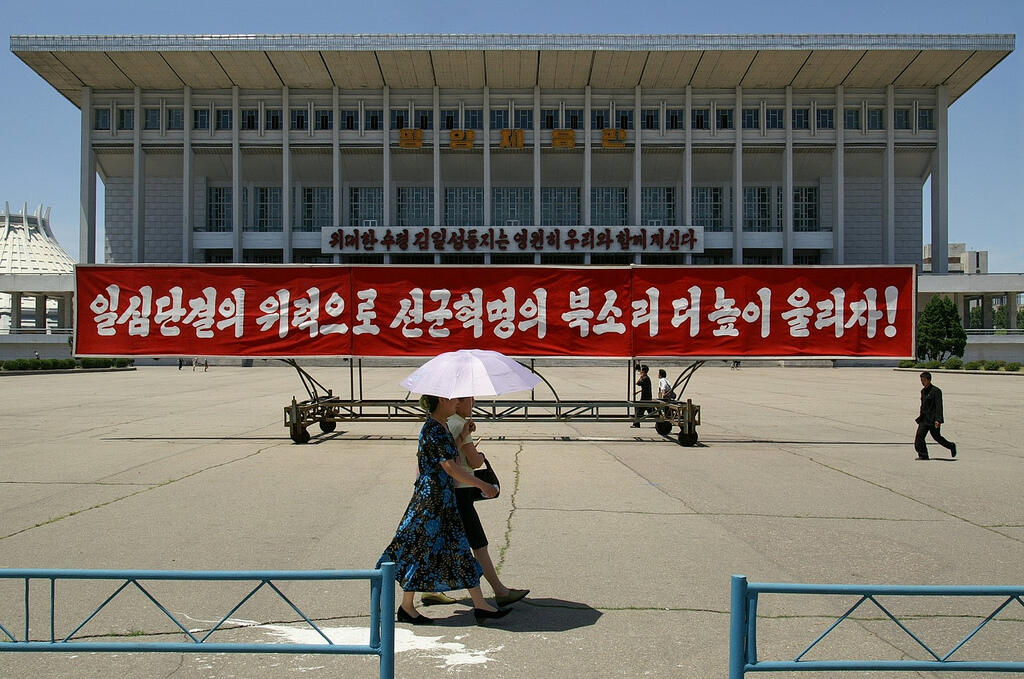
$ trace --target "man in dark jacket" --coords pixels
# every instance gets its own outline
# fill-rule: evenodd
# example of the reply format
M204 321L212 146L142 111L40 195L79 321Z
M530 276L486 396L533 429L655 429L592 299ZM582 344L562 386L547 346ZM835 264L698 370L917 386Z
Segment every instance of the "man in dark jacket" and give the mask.
M919 415L916 419L918 426L914 443L919 459L929 460L925 437L929 433L936 442L950 450L951 456L955 458L957 454L956 444L945 439L939 431L943 420L942 391L931 383L931 373L922 371L920 378L923 387L921 391L921 403Z

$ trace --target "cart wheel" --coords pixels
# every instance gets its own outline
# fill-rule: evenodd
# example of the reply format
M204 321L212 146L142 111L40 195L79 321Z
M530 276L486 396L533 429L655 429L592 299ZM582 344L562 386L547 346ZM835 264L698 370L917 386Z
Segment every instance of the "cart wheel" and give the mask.
M307 429L303 427L296 426L291 428L290 436L293 441L298 444L306 444L310 439L310 435Z
M333 421L326 420L322 420L318 423L321 431L326 434L335 431L337 426L337 422Z
M656 421L655 426L656 431L659 435L666 436L670 434L672 429L672 422L665 420L661 421Z
M698 436L697 432L687 433L681 431L678 435L678 441L680 445L687 447L692 447L698 442Z

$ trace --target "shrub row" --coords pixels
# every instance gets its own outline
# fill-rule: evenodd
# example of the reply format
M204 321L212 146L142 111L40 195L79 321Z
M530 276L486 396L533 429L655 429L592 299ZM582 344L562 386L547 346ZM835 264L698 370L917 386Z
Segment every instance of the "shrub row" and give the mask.
M85 358L78 360L70 358L66 359L33 359L17 359L0 362L0 368L7 371L54 370L63 370L79 368L106 368L115 367L122 368L133 365L133 361L126 358Z
M1018 361L1008 363L1002 360L984 361L970 361L966 363L958 357L951 357L944 362L936 361L921 362L910 360L901 361L898 367L905 368L934 369L944 368L951 370L973 370L1019 372L1021 365Z

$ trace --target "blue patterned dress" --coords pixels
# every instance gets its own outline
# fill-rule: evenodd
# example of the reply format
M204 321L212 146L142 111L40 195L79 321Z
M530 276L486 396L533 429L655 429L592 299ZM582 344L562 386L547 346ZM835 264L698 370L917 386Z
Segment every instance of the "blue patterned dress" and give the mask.
M417 456L419 473L415 482L413 495L391 543L385 550L377 564L392 560L396 565L396 580L405 592L433 592L458 590L478 586L483 571L473 556L456 506L453 479L441 467L442 461L456 458L457 452L452 436L444 426L429 416L420 431Z

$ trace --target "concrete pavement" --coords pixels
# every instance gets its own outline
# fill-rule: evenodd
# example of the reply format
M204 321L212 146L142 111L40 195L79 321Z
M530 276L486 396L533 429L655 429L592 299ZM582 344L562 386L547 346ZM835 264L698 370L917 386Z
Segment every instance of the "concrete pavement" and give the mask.
M956 462L933 444L931 462L917 462L912 444L920 385L915 374L880 368L709 367L697 372L686 395L702 406L701 444L693 449L623 423L480 423L481 445L504 483L500 499L478 505L503 580L533 593L499 624L477 628L466 606L431 607L424 612L443 619L430 629L398 625L396 675L400 677L725 677L728 653L729 576L740 572L754 581L919 584L1020 584L1024 576L1024 449L1024 377L935 374L946 403L945 435L961 447ZM10 376L0 381L0 567L206 569L370 568L389 540L410 496L418 425L361 421L295 446L283 426L282 409L301 388L291 369L212 366L208 373L144 366L132 373ZM116 654L0 654L0 676L376 677L376 661L357 657ZM762 601L759 641L762 658L791 659L853 601L778 596ZM877 609L844 623L818 657L924 657ZM965 635L994 607L976 601L915 602L913 628L941 646ZM627 379L622 364L543 367L562 398L622 399ZM350 584L331 590L309 589L314 613L338 640L366 633L367 588ZM1021 660L1024 612L1010 607L966 649L972 658ZM293 612L261 598L232 618L253 623L230 634L257 642L301 637ZM144 637L170 631L166 618L126 604L90 622L90 633ZM411 368L377 366L364 372L364 391L378 398L402 398L398 382ZM233 592L210 590L189 613L199 628L226 613ZM3 583L0 624L21 625L19 584ZM345 368L313 368L313 374L337 393L347 393L349 374ZM69 600L77 606L97 605L84 591ZM43 635L44 619L32 623Z

